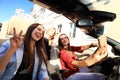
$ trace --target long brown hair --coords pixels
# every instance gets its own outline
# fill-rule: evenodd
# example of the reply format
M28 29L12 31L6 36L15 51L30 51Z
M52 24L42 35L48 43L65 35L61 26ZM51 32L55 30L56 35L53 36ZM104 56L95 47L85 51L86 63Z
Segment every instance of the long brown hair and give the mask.
M34 53L35 52L31 52L30 49L31 49L30 44L30 40L32 36L31 35L34 29L38 27L39 25L42 26L44 26L38 23L33 23L35 24L31 24L27 30L27 31L24 38L24 54L23 58L25 65L26 68L30 67L29 70L29 71L32 75L34 64L34 60L35 60L33 55L30 55L30 53ZM41 67L41 64L44 59L46 66L47 64L46 52L43 38L44 37L44 35L41 39L35 42L36 49L39 60L39 64L38 67ZM41 50L42 48L43 50L44 51Z
M66 34L62 33L64 34L60 34L59 38L58 39L58 47L61 51L61 49L65 49L62 43L60 38L61 38L62 35L64 35L66 36L69 41L68 46L66 50L70 50L70 42L69 38Z

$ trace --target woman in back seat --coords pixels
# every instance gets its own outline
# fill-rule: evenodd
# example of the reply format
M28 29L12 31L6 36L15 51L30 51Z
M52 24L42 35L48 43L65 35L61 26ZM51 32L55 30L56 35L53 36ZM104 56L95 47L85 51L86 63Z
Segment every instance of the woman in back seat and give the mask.
M70 41L67 35L65 34L61 34L59 37L58 41L58 45L60 50L60 60L62 67L62 69L68 70L67 71L63 73L63 75L66 79L67 80L105 80L105 76L104 75L100 73L97 73L93 72L95 73L89 72L83 73L79 71L79 68L82 68L94 65L95 64L104 60L107 56L108 55L107 52L106 46L100 47L98 48L94 54L85 59L80 61L76 60L77 56L74 53L75 51L80 52L82 52L87 49L91 47L94 47L98 45L94 43L94 44L83 46L70 46Z

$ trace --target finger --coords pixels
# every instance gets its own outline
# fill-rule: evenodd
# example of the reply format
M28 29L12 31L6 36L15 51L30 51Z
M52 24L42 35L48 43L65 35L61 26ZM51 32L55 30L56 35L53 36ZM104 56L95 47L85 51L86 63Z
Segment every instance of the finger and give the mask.
M24 31L21 30L18 36L22 36L22 32Z
M13 35L16 35L16 30L14 26L13 31Z

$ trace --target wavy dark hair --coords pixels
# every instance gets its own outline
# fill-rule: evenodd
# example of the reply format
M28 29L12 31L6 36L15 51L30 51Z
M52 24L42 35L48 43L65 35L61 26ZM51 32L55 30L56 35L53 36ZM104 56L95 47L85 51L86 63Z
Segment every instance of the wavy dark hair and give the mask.
M61 33L58 39L58 47L60 50L63 49L70 50L70 41L68 36L64 33L62 35ZM62 43L60 37L61 39L61 35L62 36L65 35L69 41L68 47L66 48L65 49Z
M33 73L34 61L35 59L34 58L35 54L31 55L29 54L35 53L30 51L31 49L30 45L30 41L32 37L31 35L34 29L38 27L39 25L44 27L42 24L36 23L32 23L34 24L31 24L28 28L24 38L24 54L23 58L25 66L26 69L27 67L31 75ZM46 51L44 42L43 38L44 38L44 33L43 36L41 39L35 42L35 45L38 57L39 57L39 63L38 68L40 69L41 68L41 64L44 59L46 65L47 67L47 62Z

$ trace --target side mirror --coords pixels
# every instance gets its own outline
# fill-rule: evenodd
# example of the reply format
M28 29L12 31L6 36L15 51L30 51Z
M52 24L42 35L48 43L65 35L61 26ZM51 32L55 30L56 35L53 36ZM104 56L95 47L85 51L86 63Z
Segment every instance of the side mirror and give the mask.
M83 27L88 27L93 26L93 22L90 18L86 17L88 18L80 18L80 19L76 21L76 27L80 27L78 28Z

